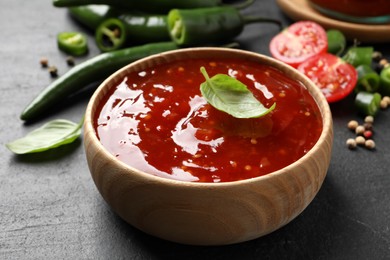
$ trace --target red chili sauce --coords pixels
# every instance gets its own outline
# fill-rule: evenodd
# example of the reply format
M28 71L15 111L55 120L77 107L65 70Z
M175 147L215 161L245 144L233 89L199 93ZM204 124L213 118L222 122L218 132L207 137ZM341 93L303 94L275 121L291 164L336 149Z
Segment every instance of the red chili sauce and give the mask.
M373 17L377 16L390 15L390 0L342 0L344 1L336 0L310 0L314 3L321 7L344 14L350 15L358 17Z
M267 174L282 168L296 161L309 151L317 141L322 130L321 114L315 101L301 83L291 79L279 71L268 66L243 60L225 59L205 60L201 59L182 60L127 75L119 85L108 93L102 101L102 106L98 108L94 122L97 135L104 147L120 160L133 167L157 176L187 181L212 182L226 182L247 179ZM251 119L238 119L216 109L207 103L200 93L200 84L205 81L200 71L201 66L205 67L210 77L220 73L227 74L247 85L254 95L267 109L276 101L276 108L264 117Z

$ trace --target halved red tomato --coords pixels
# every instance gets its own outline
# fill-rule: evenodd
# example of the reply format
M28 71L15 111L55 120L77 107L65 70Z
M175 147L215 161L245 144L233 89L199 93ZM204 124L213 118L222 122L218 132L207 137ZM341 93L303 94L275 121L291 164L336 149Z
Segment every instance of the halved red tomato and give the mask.
M297 69L308 77L319 87L329 103L337 101L344 98L352 92L357 82L357 77L358 77L356 69L350 64L344 61L339 57L328 53L324 53L310 58L301 64Z
M308 21L300 21L291 25L273 38L270 43L270 51L272 56L277 59L296 68L301 63L311 57L327 51L328 44L326 32L322 26L314 22Z

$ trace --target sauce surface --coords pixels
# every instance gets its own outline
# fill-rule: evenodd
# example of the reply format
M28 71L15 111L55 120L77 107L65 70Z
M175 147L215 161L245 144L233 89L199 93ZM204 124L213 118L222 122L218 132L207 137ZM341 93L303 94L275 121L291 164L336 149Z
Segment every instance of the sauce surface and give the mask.
M322 131L321 114L315 101L300 83L287 77L277 70L268 66L252 62L227 58L214 60L194 59L170 63L127 75L120 84L105 96L95 115L94 126L99 140L109 152L128 165L151 174L163 177L186 181L215 182L226 182L247 179L267 174L284 167L299 159L311 149L317 141ZM200 93L200 84L206 80L200 72L201 65L205 67L210 77L220 73L227 74L243 82L259 101L268 108L276 101L276 108L264 117L251 119L238 119L216 109L207 103Z
M336 0L309 0L319 6L327 9L333 11L348 15L359 17L374 17L379 16L390 15L390 1L388 0L342 0L344 1Z

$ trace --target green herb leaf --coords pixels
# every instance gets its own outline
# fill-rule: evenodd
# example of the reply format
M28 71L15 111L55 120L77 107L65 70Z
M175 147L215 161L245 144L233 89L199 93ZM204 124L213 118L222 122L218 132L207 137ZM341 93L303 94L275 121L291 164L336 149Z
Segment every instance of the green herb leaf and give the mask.
M206 81L201 84L200 89L203 96L208 102L217 109L225 112L237 118L255 118L263 116L267 114L275 108L276 102L269 108L264 107L253 95L248 89L247 86L236 79L224 74L217 74L210 79L204 67L199 68L206 80Z
M34 153L45 151L54 148L67 144L71 143L77 139L81 134L81 129L83 122L83 120L78 124L67 120L59 119L58 120L54 120L47 123L41 127L32 131L24 137L13 141L7 144L6 143L6 147L13 152L17 154L21 154Z

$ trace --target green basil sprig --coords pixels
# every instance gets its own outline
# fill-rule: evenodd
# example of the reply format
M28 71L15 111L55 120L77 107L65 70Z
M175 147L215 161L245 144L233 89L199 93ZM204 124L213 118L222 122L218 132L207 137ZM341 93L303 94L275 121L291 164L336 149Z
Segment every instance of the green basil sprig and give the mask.
M41 152L61 146L67 144L71 143L77 139L81 134L81 130L84 119L79 124L66 120L62 119L58 119L49 122L27 134L26 136L6 144L6 147L13 152L17 154L24 154Z
M206 81L201 84L200 89L203 96L212 106L237 118L257 118L266 115L276 107L276 102L269 108L264 107L262 103L258 101L248 89L246 85L236 79L224 74L218 74L210 78L203 66L200 69Z

